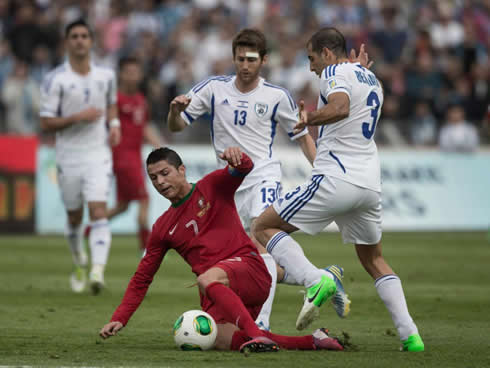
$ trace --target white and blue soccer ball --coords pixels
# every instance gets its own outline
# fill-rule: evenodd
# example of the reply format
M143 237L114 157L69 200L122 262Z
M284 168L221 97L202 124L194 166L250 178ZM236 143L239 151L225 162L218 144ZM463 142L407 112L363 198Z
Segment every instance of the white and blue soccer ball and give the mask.
M176 321L173 328L174 338L177 347L185 351L196 350L208 350L213 348L215 344L217 333L217 326L213 318L206 312L199 310L191 310L182 314Z

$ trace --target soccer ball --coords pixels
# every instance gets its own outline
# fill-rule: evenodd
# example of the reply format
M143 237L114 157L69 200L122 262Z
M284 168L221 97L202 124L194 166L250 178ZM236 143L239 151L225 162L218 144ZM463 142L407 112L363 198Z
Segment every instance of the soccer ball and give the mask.
M182 314L176 321L173 328L174 338L176 345L181 349L186 351L193 350L208 350L214 347L217 334L217 326L213 318L206 312L199 310L191 310Z

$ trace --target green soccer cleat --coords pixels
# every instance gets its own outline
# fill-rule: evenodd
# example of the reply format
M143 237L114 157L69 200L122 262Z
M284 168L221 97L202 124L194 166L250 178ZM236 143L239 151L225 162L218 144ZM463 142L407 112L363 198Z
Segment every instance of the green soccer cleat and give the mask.
M349 314L351 301L349 300L347 295L344 289L342 280L343 278L343 268L336 265L331 265L333 266L326 267L325 270L332 274L337 288L335 293L332 299L332 303L336 312L339 317L344 318Z
M320 282L306 290L304 304L298 316L296 327L298 330L302 330L310 325L313 320L318 316L319 308L336 293L336 283L326 275L323 275Z
M423 342L419 334L414 334L409 336L406 340L402 341L402 345L401 349L402 351L417 352L424 351L425 347Z
M87 282L87 272L85 268L77 265L74 270L70 276L70 284L71 288L75 293L79 293L83 292L86 286Z
M99 267L92 267L92 269L89 276L90 288L93 295L98 295L104 287L105 285L104 280L103 269Z

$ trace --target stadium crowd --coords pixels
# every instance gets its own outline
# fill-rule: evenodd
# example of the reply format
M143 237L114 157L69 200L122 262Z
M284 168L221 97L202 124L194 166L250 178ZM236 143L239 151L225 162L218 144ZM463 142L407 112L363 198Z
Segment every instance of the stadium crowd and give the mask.
M296 99L304 99L309 110L315 108L318 93L317 78L310 70L305 51L306 40L321 26L333 25L346 35L349 48L358 49L363 42L374 63L373 68L385 87L385 101L376 139L378 144L395 147L416 146L434 147L438 145L444 150L473 151L480 145L490 143L489 111L490 91L490 2L483 0L412 0L403 2L392 0L154 0L0 0L0 134L39 134L39 85L45 73L64 60L63 39L64 26L75 19L85 18L94 30L94 58L100 64L116 68L119 58L132 55L142 61L145 71L144 91L151 109L151 119L169 142L208 143L208 126L204 124L176 135L169 134L165 124L169 103L174 96L185 93L195 84L208 76L232 73L231 39L242 27L257 27L263 30L268 38L270 54L264 77L271 82L288 88ZM50 142L50 136L43 136L44 141Z

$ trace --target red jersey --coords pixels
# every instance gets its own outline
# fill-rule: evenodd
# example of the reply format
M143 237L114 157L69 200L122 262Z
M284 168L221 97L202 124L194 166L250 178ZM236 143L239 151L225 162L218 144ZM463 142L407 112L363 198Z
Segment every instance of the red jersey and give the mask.
M141 161L141 151L144 139L144 129L148 120L148 108L145 98L140 92L132 95L126 95L118 91L117 96L117 103L119 119L121 123L121 142L117 146L113 147L113 159L115 167L122 166L129 166L136 162L139 164Z
M193 185L191 192L178 203L173 205L161 215L154 225L147 246L146 252L128 286L122 302L113 315L111 321L119 321L125 325L145 296L146 292L166 253L170 249L175 249L185 260L192 267L192 271L198 276L221 261L230 258L249 255L253 253L257 254L257 250L242 225L235 206L234 195L244 178L253 169L253 161L243 153L241 165L236 168L227 167L210 173L197 183Z

